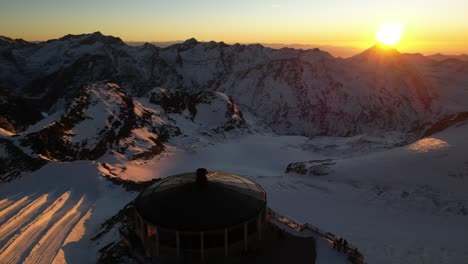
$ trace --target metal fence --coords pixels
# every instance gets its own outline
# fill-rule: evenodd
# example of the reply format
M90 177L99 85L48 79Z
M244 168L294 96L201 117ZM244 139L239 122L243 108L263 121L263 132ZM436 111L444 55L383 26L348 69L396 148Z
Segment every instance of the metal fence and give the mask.
M299 232L310 231L314 233L327 240L330 244L334 244L339 238L333 234L325 231L309 223L301 223L289 217L284 216L276 212L269 208L268 209L268 216L282 223ZM365 264L364 257L360 252L357 256L355 253L357 251L357 247L353 246L354 245L348 243L346 252L341 252L347 255L349 260L353 263L358 264Z

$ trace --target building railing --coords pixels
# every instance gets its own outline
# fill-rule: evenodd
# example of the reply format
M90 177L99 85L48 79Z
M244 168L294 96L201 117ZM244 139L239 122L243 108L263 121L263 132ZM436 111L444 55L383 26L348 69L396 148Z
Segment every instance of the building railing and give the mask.
M307 230L312 232L327 240L331 245L337 243L338 239L334 234L325 231L309 223L305 223L303 224L289 217L284 216L276 212L269 208L268 209L268 215L269 217L278 221L284 224L300 233ZM361 252L356 255L357 247L353 246L354 245L348 243L346 251L342 253L348 256L348 258L352 263L359 264L364 264L364 257Z

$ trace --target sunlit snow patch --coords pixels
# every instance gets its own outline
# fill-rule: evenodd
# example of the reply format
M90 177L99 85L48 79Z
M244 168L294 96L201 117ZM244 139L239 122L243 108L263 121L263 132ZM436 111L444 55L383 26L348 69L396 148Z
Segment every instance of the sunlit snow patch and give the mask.
M410 145L409 148L411 151L420 153L424 153L437 150L441 150L449 147L450 145L446 142L442 140L434 138L424 138Z

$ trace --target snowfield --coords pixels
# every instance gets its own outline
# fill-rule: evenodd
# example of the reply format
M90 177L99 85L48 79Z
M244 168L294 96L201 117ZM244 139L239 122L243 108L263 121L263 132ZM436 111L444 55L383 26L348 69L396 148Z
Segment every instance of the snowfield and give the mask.
M308 222L342 237L346 238L363 251L368 263L468 263L468 194L467 190L468 184L468 124L463 124L406 146L355 157L335 160L336 164L331 168L332 172L325 176L307 176L284 173L287 164L294 161L303 161L329 158L310 151L301 150L301 145L308 140L302 137L294 137L263 135L249 136L216 145L207 145L188 152L180 149L164 154L161 158L150 165L156 176L164 176L192 170L198 167L206 167L211 170L220 170L237 173L253 178L266 189L270 207L282 214L304 223Z

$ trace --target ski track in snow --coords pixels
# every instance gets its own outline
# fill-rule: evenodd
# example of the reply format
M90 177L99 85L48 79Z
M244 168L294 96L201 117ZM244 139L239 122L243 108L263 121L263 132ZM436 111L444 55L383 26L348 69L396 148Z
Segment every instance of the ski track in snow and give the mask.
M43 205L47 202L49 194L44 194L20 210L17 214L12 217L5 223L0 227L0 245L8 239L10 235L11 235L17 230L21 228L38 214Z
M2 209L0 209L0 217L1 221L0 230L0 263L26 263L30 264L51 263L56 257L70 233L92 207L92 201L89 201L84 194L74 193L72 189L67 191L45 193L41 195L34 194L4 198L0 202Z
M62 244L62 246L66 246L68 243L72 243L80 240L84 235L86 230L85 225L86 222L88 221L92 214L93 207L91 207L80 219L75 226L70 232L67 237ZM65 254L63 249L60 249L58 253L55 256L51 263L54 264L66 264L67 262Z
M0 210L2 210L9 206L13 203L14 200L13 199L17 197L20 194L16 195L6 198L2 200L0 200Z
M25 196L20 199L12 203L12 204L1 211L0 212L0 223L4 222L7 219L13 214L29 203L31 200L32 199L28 196Z

